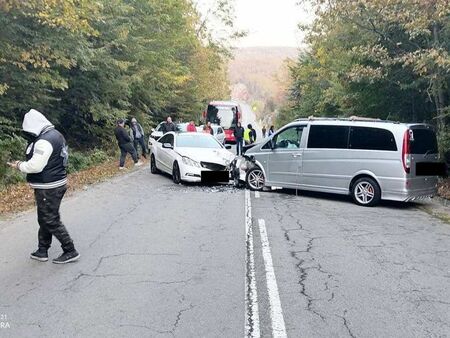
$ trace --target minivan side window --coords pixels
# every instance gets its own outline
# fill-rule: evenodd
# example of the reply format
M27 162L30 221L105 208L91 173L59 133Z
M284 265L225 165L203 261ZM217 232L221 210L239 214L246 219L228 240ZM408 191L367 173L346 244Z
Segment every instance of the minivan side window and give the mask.
M350 127L346 126L340 126L318 125L311 125L309 134L307 148L320 148L343 149L348 149L348 139Z
M275 149L296 149L300 148L300 144L304 126L298 126L296 127L292 127L285 130L280 133L274 137L272 141Z
M379 128L361 127L351 127L349 147L351 149L371 150L392 151L397 151L397 147L396 143L395 138L391 131L384 129Z

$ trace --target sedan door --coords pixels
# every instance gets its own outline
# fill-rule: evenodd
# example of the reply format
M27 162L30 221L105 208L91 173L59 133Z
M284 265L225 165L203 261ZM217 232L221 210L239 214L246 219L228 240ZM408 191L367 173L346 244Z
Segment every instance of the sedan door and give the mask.
M302 125L300 126L294 126L281 131L281 132L274 136L272 140L272 150L268 155L268 174L267 181L282 187L294 187L298 186L302 172L302 158L303 152L302 139L303 131L306 126Z
M161 169L169 173L173 172L172 171L172 167L174 155L175 154L173 149L163 147L164 144L170 144L173 148L174 144L174 135L170 133L171 134L167 134L160 138L159 143L160 143L158 151L159 152L157 161L161 164Z

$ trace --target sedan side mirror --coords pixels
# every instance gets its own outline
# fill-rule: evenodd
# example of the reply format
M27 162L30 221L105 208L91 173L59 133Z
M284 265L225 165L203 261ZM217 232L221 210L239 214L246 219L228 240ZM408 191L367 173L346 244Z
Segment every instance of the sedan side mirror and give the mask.
M163 143L162 147L168 149L173 149L173 146L169 143Z
M155 128L152 128L151 131L152 133L155 132Z

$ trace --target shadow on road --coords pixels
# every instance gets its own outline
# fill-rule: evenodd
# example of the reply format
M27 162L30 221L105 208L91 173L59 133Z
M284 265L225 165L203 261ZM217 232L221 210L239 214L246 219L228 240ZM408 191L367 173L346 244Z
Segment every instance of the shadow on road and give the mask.
M266 191L270 193L283 195L290 196L298 196L338 202L347 203L353 203L352 198L348 195L343 195L328 193L308 191L303 190L289 189L278 189L276 190L272 190ZM382 200L379 206L392 209L400 209L405 210L415 208L419 206L420 204L412 202L403 202Z

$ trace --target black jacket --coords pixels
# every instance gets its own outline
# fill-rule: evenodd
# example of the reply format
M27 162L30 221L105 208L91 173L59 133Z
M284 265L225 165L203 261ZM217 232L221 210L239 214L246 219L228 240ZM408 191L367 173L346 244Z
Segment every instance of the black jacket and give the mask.
M119 146L124 145L131 142L131 139L126 130L126 129L120 126L117 126L115 129L114 133L119 145Z
M162 125L162 129L163 133L166 133L172 131L176 131L176 127L174 123L173 122L169 123L167 122Z
M37 185L42 184L42 189L45 185L51 188L51 183L56 182L61 182L67 178L66 169L68 156L65 138L63 136L60 132L55 129L51 129L44 132L36 138L36 140L31 144L31 148L26 157L27 161L31 159L34 153L34 145L40 140L46 140L51 144L53 151L44 169L40 173L27 174L27 180L29 183Z
M255 142L257 137L257 135L256 130L252 128L251 131L251 136L252 142Z
M245 130L244 129L242 126L240 127L236 127L234 133L235 138L237 138L242 139L244 135Z

